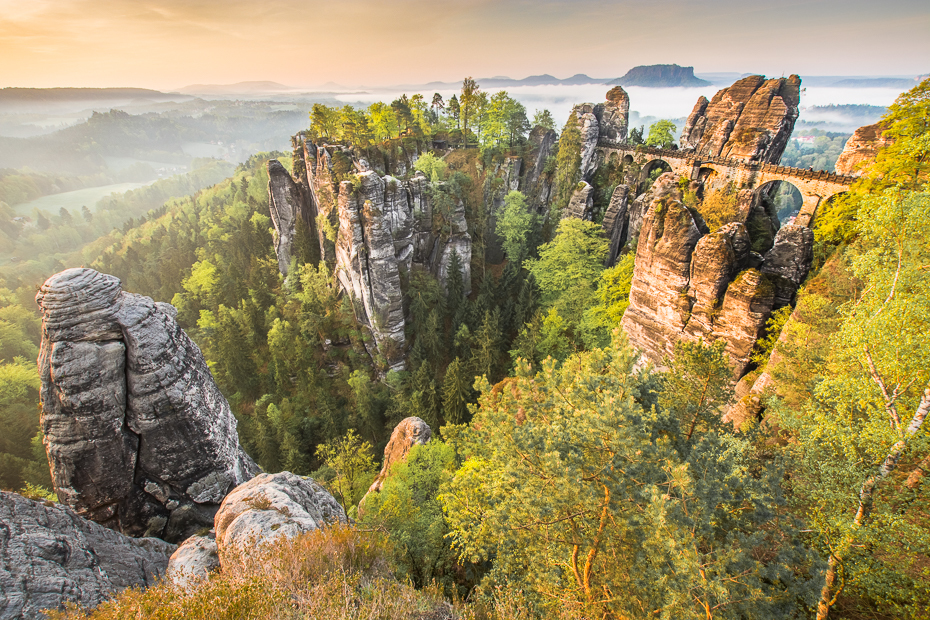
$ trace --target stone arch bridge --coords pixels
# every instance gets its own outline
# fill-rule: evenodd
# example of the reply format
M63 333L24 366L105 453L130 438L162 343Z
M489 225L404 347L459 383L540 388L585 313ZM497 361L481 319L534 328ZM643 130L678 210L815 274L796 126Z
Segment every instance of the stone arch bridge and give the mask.
M803 203L794 223L810 227L820 205L837 195L846 192L857 177L789 167L772 164L717 157L706 157L680 150L643 148L602 148L602 153L605 159L615 154L625 162L636 162L642 166L640 179L644 181L651 172L664 163L673 172L693 180L704 180L711 188L723 187L732 182L737 188L753 190L754 194L776 181L785 181L795 186L801 194Z

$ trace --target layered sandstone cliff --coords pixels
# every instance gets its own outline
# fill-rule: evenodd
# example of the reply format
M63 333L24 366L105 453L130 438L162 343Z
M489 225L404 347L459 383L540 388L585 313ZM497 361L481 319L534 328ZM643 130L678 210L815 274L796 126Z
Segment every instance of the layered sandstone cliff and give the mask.
M846 175L859 175L863 173L868 164L874 161L879 149L890 144L891 140L883 136L883 129L880 124L876 124L860 127L846 143L842 152L838 158L835 167L836 173Z
M60 501L82 516L130 536L153 536L179 542L195 530L210 526L219 503L231 489L254 476L258 468L239 446L235 417L213 380L199 349L177 324L175 308L143 296L122 292L119 279L87 268L65 270L46 280L36 297L43 318L39 368L42 385L42 427L54 485Z
M701 219L681 202L677 176L671 173L660 176L649 193L639 235L629 306L621 322L632 344L654 362L660 364L671 355L678 340L725 340L735 379L741 377L749 366L753 346L762 333L772 310L791 303L799 285L807 275L812 260L813 234L807 227L790 225L779 230L772 247L764 256L752 251L753 241L745 224L735 222L708 233Z
M799 114L800 88L801 80L797 75L766 80L763 76L755 75L744 78L721 90L709 101L703 96L699 98L687 120L680 141L681 148L704 157L720 157L778 164Z

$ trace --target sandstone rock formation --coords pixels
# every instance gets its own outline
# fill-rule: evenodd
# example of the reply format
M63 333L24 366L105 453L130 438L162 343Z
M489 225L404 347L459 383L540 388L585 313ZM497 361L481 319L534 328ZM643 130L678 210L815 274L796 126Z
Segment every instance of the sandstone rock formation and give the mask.
M431 183L420 171L406 180L378 172L364 159L356 159L346 147L322 146L304 143L304 155L307 171L306 193L317 220L321 255L334 269L341 286L351 297L358 320L371 330L379 351L392 369L403 369L405 348L402 276L408 276L415 267L428 269L444 284L447 278L453 252L458 254L467 295L470 291L470 271L472 240L467 228L464 206L459 200L450 208L434 213L431 196ZM353 179L335 183L334 159L352 162L355 172ZM394 168L407 169L407 165L396 162ZM511 175L519 177L519 165ZM437 214L442 221L441 227L436 224Z
M562 218L571 217L588 221L593 220L593 187L585 181L581 181L573 193L568 204L562 213Z
M0 492L0 615L0 620L39 618L41 609L56 609L68 601L92 608L125 588L151 585L163 574L175 546L154 538L133 539L84 519L68 508L59 504L33 501L14 493Z
M879 149L890 144L891 140L883 136L883 129L880 124L876 124L860 127L846 143L835 165L835 169L838 174L859 176L868 165L873 161Z
M693 67L682 67L674 64L664 65L637 66L628 71L624 76L610 83L628 86L639 86L655 88L678 87L697 87L708 86L712 83L694 76Z
M343 509L330 493L312 479L299 476L289 472L282 472L277 474L261 474L234 489L224 500L216 515L214 524L216 543L221 561L225 554L231 552L241 552L283 537L291 537L337 523L346 524L348 520Z
M681 148L705 157L722 157L777 164L786 146L798 115L801 79L796 75L766 80L763 76L754 75L744 78L719 91L711 101L700 97L688 118L680 140Z
M298 220L302 218L309 227L313 223L307 212L306 199L300 186L295 183L288 172L279 161L272 159L267 162L267 169L269 177L268 189L269 199L269 208L273 225L275 230L274 243L280 271L283 275L287 275L291 258L291 250L295 235Z
M54 485L60 501L85 517L131 536L157 536L170 541L181 541L194 531L210 524L218 505L232 488L251 478L259 469L239 446L235 417L213 380L200 351L175 321L176 311L172 306L121 290L119 279L88 268L68 269L49 278L35 297L43 316L39 369L42 385L42 427Z
M774 307L778 308L791 304L799 286L808 275L813 259L813 251L814 235L812 230L805 226L791 224L783 227L776 234L773 247L765 255L761 271L769 275L775 289Z
M399 462L405 461L408 454L414 445L423 445L429 442L432 436L432 432L429 426L421 419L417 417L408 417L400 422L393 431L384 453L384 460L382 469L371 485L367 494L380 492L392 466Z
M220 567L219 557L215 537L209 536L193 536L185 540L174 552L169 559L165 575L167 579L178 585L186 585L203 578Z
M746 226L738 221L704 235L703 223L680 202L675 174L661 175L647 195L650 199L639 235L629 306L622 320L622 326L630 338L631 343L655 363L660 363L673 352L674 345L679 339L712 341L724 339L736 380L745 374L754 344L761 335L772 310L791 303L798 287L807 275L812 259L812 232L804 226L787 226L777 234L774 245L764 258L752 250L752 240Z
M617 86L607 92L607 102L597 104L585 103L574 106L572 113L577 120L581 136L581 161L580 168L582 181L590 182L600 162L597 147L615 148L624 145L627 136L629 109L629 97L621 87Z
M621 86L616 86L607 92L606 97L607 101L596 105L593 110L599 125L598 142L599 146L611 148L616 148L625 144L628 130L630 100L628 95Z
M608 255L604 265L611 266L615 263L620 251L625 245L628 239L629 229L629 211L630 187L624 184L620 184L615 188L604 216L602 223L605 235L610 239Z
M549 204L552 187L550 180L543 174L549 157L555 154L554 149L557 139L557 134L552 130L537 125L530 133L528 140L529 146L523 167L525 173L522 190L531 209L539 213L545 210Z

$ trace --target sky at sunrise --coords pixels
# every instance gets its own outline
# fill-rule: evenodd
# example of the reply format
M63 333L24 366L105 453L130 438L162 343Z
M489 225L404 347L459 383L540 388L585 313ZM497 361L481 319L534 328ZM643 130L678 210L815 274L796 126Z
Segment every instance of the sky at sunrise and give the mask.
M765 2L758 0L656 0L649 2L590 0L147 0L0 0L0 86L134 86L170 90L194 83L230 83L248 80L270 80L293 86L310 87L331 83L374 86L502 75L518 78L545 72L563 78L580 72L595 77L617 77L636 65L670 63L695 66L696 73L722 71L819 75L904 75L930 72L930 4L925 0L813 0Z

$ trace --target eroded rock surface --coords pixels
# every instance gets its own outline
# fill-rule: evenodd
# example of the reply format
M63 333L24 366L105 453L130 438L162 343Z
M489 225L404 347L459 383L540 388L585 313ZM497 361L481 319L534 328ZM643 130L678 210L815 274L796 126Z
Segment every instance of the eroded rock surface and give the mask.
M629 121L629 114L630 100L628 95L621 86L616 86L607 92L606 97L607 101L596 105L593 110L598 122L599 129L598 138L598 144L603 147L616 148L624 145L626 141Z
M602 222L604 233L610 240L607 258L605 262L606 266L611 266L615 263L620 251L627 242L629 233L629 214L630 186L621 183L614 190Z
M287 275L290 263L292 246L296 233L296 226L300 218L305 218L306 200L300 186L296 184L288 172L278 160L268 160L267 165L269 179L268 188L270 213L275 232L274 243L280 271L283 275Z
M194 536L187 539L174 551L169 560L165 574L166 578L179 585L186 585L203 578L220 567L219 557L215 537L210 535Z
M568 204L562 214L562 218L571 217L588 221L593 220L593 187L585 181L581 181L573 193Z
M395 428L385 449L383 467L369 488L368 493L380 492L392 466L397 463L405 461L408 454L413 446L427 444L432 436L432 431L425 421L417 417L408 417L400 422Z
M580 165L581 179L586 182L591 180L598 166L598 156L597 151L599 132L599 121L594 112L595 106L589 103L574 106L572 113L576 117L580 133L580 153L581 161Z
M252 477L259 469L239 445L235 417L213 380L200 351L177 324L173 307L140 295L123 292L118 278L80 267L59 273L46 280L36 297L43 316L39 369L42 385L42 427L54 485L60 501L85 517L130 536L154 536L180 542L194 531L212 523L214 512L228 491Z
M763 76L755 75L744 78L721 90L709 102L704 96L700 97L688 118L680 140L682 149L707 157L721 157L778 164L799 114L800 88L801 80L797 75L766 80Z
M317 530L331 524L346 524L348 520L342 507L330 493L314 480L288 472L274 474L260 474L248 482L235 488L224 500L215 518L214 527L220 560L229 552L241 552L283 537L291 538L301 533Z
M752 250L752 240L745 224L736 221L708 234L698 217L681 204L675 174L665 174L660 177L647 195L649 199L639 235L629 306L621 322L632 344L654 362L660 364L671 355L678 340L724 340L736 380L746 373L754 344L762 334L772 310L791 303L798 287L806 276L811 264L813 235L807 227L790 225L779 230L771 250L763 257Z
M156 538L133 539L84 519L64 505L30 500L14 493L0 492L0 615L0 620L13 620L39 618L41 609L56 609L68 601L92 608L125 588L151 585L164 573L174 546Z
M838 174L849 175L861 175L865 169L875 158L879 149L890 144L891 140L883 137L883 129L879 123L858 128L846 143L835 165L835 169Z

